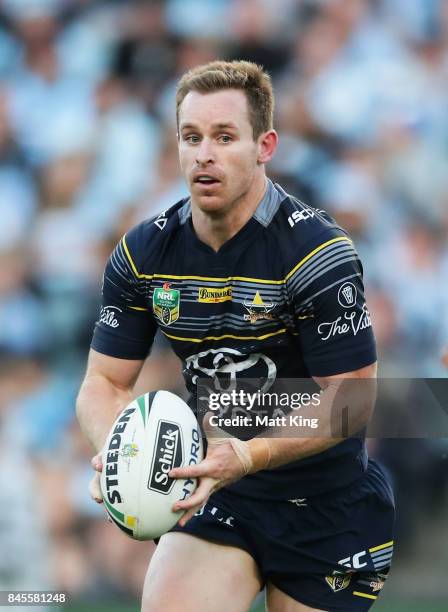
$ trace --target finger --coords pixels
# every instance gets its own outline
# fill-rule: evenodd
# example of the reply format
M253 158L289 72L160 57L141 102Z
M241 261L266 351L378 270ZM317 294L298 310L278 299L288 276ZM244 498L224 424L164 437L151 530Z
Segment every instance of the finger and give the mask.
M173 506L173 511L188 510L198 505L200 506L203 505L210 495L213 489L216 482L215 479L208 478L203 480L194 493L187 498L186 499L177 501Z
M103 500L100 485L100 476L98 472L91 480L89 484L89 491L92 498L95 502L99 503L103 503Z
M94 470L98 472L101 472L103 468L102 460L102 456L101 453L96 454L91 460L91 464Z
M197 505L193 508L187 511L178 522L178 524L182 527L184 527L187 522L191 519L202 506L202 503L201 505Z
M201 461L201 463L189 466L184 467L180 467L171 469L168 475L171 478L197 478L207 476L210 468L210 464L207 460Z

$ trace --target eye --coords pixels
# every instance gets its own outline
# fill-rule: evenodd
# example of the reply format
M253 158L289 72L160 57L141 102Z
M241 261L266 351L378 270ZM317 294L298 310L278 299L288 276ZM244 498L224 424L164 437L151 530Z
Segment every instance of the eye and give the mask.
M183 140L191 144L196 144L198 143L200 139L199 138L196 134L188 134L183 137Z
M222 134L219 136L219 140L223 143L226 144L232 142L232 138L230 135L226 134Z

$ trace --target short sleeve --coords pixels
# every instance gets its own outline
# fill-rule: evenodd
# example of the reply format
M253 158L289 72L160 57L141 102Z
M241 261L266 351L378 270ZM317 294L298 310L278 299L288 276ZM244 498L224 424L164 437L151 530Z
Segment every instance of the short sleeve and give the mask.
M157 327L150 310L146 296L150 276L140 273L136 263L139 259L139 232L138 228L124 236L112 253L108 261L104 272L102 292L102 303L99 318L95 326L91 347L101 353L111 356L126 359L145 359L149 353L153 342Z
M370 314L365 300L362 265L352 241L341 231L334 230L323 234L308 248L307 252L287 276L287 287L293 303L295 326L304 360L309 372L313 376L329 376L356 370L376 362L376 349Z

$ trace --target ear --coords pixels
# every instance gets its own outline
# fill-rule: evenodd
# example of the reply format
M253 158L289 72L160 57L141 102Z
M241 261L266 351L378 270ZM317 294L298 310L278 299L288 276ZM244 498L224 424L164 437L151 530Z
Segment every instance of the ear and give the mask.
M257 145L258 151L257 160L258 164L266 164L271 160L275 153L278 143L278 136L275 130L271 130L260 135L257 141Z

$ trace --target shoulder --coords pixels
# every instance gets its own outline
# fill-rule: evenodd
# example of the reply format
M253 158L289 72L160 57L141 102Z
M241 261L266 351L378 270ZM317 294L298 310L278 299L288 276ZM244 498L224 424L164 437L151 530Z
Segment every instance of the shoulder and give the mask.
M283 257L287 272L298 269L311 261L316 262L328 256L349 250L358 257L352 240L346 231L324 210L310 206L292 195L285 192L278 184L274 186L279 189L283 196L277 211L272 221L271 225Z
M133 263L135 268L141 271L163 249L165 244L170 241L183 225L190 212L189 198L184 198L168 209L160 213L141 222L128 231L121 240L120 244L130 262Z

